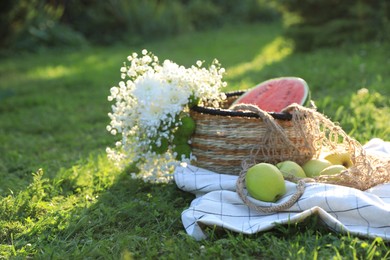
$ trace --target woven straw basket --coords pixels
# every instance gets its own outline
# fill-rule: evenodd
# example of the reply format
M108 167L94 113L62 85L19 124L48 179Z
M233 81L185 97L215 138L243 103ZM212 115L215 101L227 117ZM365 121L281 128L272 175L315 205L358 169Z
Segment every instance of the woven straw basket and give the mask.
M200 107L197 106L191 109L190 114L196 123L196 129L192 139L192 153L197 157L196 165L200 167L220 173L238 175L242 169L241 165L243 161L252 158L257 162L266 162L275 164L285 160L292 160L302 164L313 157L315 151L307 142L304 136L297 134L296 128L291 120L291 114L287 113L268 113L262 116L257 113L242 110L236 111L228 109L230 106L243 92L226 93L227 100L220 104L220 108ZM279 139L271 136L276 132L271 130L269 125L266 121L278 128L288 140Z

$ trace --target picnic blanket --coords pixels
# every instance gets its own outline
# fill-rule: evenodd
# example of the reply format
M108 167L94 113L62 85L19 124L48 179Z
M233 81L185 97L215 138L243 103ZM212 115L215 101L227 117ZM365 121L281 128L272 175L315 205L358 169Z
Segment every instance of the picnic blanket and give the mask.
M338 185L315 183L306 183L304 193L296 203L290 208L280 212L270 213L264 213L251 209L245 205L236 192L236 181L239 176L217 173L190 165L177 167L174 173L174 179L178 188L197 195L188 208L184 210L181 216L183 225L187 233L199 241L207 237L203 229L206 226L215 226L241 233L248 234L269 230L278 224L297 223L316 213L329 228L338 232L348 232L359 236L370 237L380 237L386 240L390 240L390 183L379 185L365 191ZM376 137L363 146L367 152L390 159L390 143L377 138ZM288 200L296 191L296 184L286 180L287 192L277 203L281 203ZM252 200L259 205L270 206L276 204Z

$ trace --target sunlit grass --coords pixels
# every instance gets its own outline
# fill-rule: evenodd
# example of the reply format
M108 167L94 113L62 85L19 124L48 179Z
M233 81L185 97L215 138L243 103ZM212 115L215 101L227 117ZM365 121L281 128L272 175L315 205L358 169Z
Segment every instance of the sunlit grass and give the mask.
M70 67L66 67L61 65L57 66L50 66L43 68L38 68L34 70L30 71L30 76L31 78L40 79L54 79L63 77L72 74L72 71Z
M390 128L389 124L390 116L390 102L389 98L384 96L380 93L375 91L371 91L366 88L362 88L352 95L351 101L349 107L340 106L336 112L335 117L340 119L345 127L351 128L350 135L355 136L359 136L359 139L363 139L368 140L374 137L378 137L387 140L387 137L390 136ZM353 117L349 116L351 114L355 115Z
M109 88L120 81L120 69L128 54L146 48L163 59L167 58L188 67L199 59L209 63L216 57L227 70L228 90L245 89L270 78L284 76L300 76L309 83L312 96L320 111L342 125L346 130L363 143L374 137L390 140L389 82L387 46L374 43L352 45L343 49L324 49L306 54L293 53L291 44L280 36L282 31L280 24L255 24L227 27L220 30L185 35L164 41L137 46L118 46L106 48L93 48L69 52L48 52L43 55L28 55L0 60L0 258L73 259L119 259L125 256L141 259L210 259L215 258L314 259L350 258L367 259L388 256L389 244L379 239L374 240L333 233L314 217L296 225L282 225L271 231L250 236L208 228L209 239L199 242L186 235L180 219L182 210L188 206L194 196L176 189L174 184L152 185L131 179L132 166L124 170L116 169L105 155L105 147L113 145L114 139L106 130L110 105L107 99Z
M269 43L261 49L259 54L253 57L253 59L247 62L237 64L237 65L227 68L227 80L237 78L247 73L254 72L260 72L264 67L273 63L279 62L292 53L293 49L293 46L291 42L282 37L276 37L273 41ZM243 89L253 87L253 83L249 85L244 84L239 87Z
M177 63L186 66L194 65L197 60L204 60L206 64L210 64L214 58L219 60L223 67L227 69L236 65L252 61L259 53L263 47L273 42L280 34L282 27L280 23L272 24L259 24L233 25L217 30L213 30L183 35L176 38L166 40L162 42L146 44L135 50L139 52L143 47L151 51L161 59L169 59ZM267 30L266 34L261 32Z

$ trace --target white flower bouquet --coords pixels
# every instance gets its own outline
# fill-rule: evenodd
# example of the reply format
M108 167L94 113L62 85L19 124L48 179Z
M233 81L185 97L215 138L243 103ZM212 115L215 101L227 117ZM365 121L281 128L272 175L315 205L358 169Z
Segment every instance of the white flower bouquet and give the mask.
M221 67L218 61L214 60L208 68L203 67L203 62L197 60L196 65L186 68L166 59L160 64L158 57L144 49L140 58L136 52L126 58L131 63L120 68L122 81L117 86L111 87L108 101L113 102L112 111L108 115L111 120L106 129L113 135L121 135L121 139L116 142L114 148L107 148L108 156L122 166L134 162L140 170L140 174L132 173L134 178L142 178L146 181L157 182L166 182L172 179L172 169L181 162L189 162L196 159L191 155L190 136L194 131L195 123L188 114L190 107L212 101L212 106L218 106L219 102L226 98L221 89L227 85L222 79L225 70Z

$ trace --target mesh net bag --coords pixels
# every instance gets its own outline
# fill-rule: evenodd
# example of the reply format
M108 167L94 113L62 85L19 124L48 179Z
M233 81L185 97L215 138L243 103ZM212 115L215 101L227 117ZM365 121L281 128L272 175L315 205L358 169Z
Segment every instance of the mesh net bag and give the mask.
M314 158L318 157L322 151L339 152L348 152L351 156L352 166L338 174L332 175L323 175L311 179L307 178L300 179L295 177L286 178L291 181L297 182L297 192L287 201L277 205L269 207L265 207L259 206L252 202L244 192L244 182L247 169L256 163L256 158L252 155L242 162L242 168L237 181L237 192L246 205L257 210L270 213L280 211L289 208L297 201L304 191L305 182L314 182L334 184L345 186L362 190L366 190L377 185L390 182L390 160L382 157L368 155L360 143L345 133L345 131L338 125L330 120L325 116L312 108L308 108L293 104L284 110L292 115L291 121L296 129L303 135L308 133L313 136L307 136L315 149ZM256 110L260 113L264 113L255 108L251 107L246 109ZM304 119L305 124L302 123Z
M390 182L390 162L388 159L367 154L363 147L358 141L351 137L337 124L333 122L325 116L314 109L306 108L295 104L284 109L293 115L292 122L298 122L303 117L307 120L308 126L319 133L317 140L315 142L316 154L320 154L322 150L329 151L336 151L347 152L351 154L352 166L339 174L326 176L317 176L314 181L336 184L351 187L362 190L366 190L379 184Z

